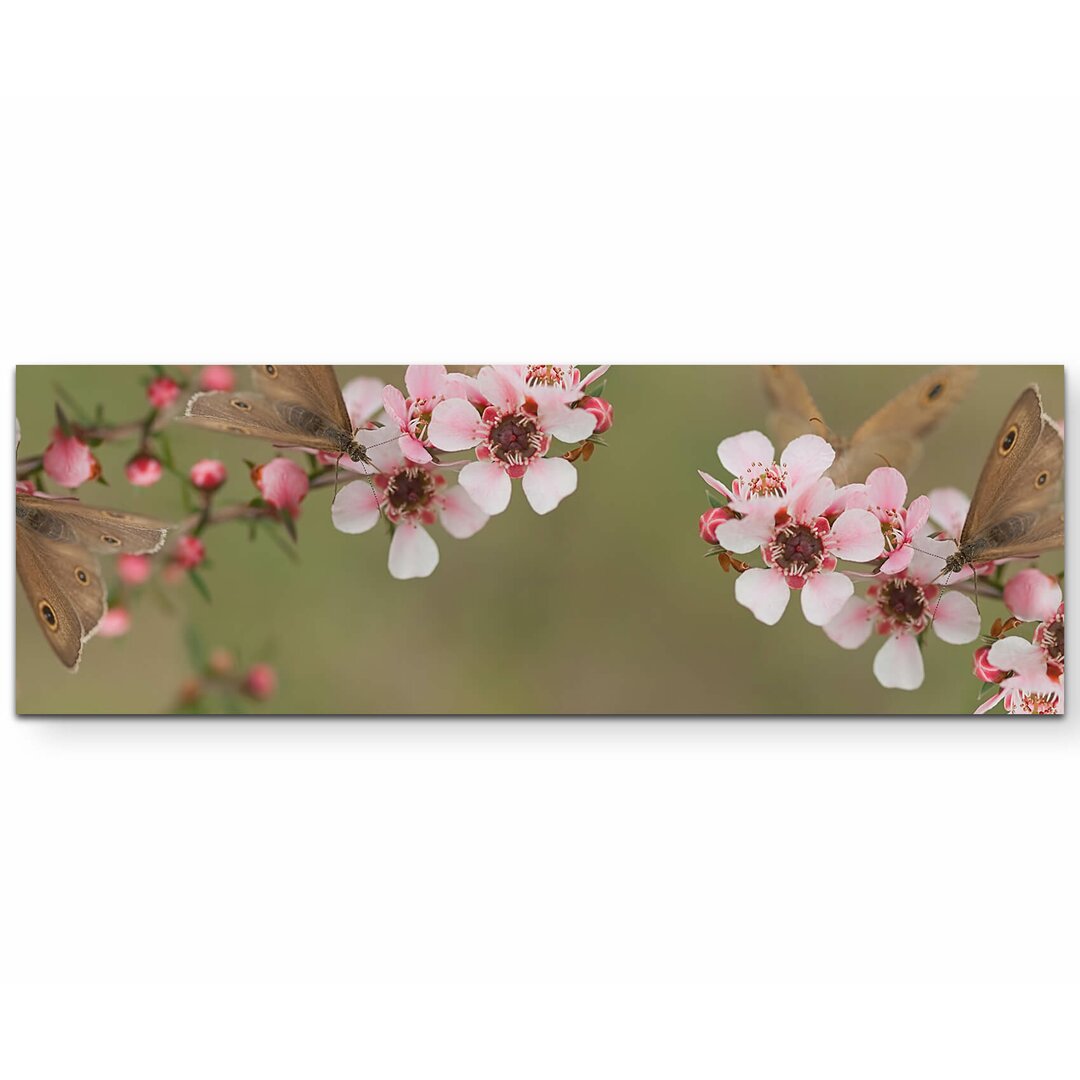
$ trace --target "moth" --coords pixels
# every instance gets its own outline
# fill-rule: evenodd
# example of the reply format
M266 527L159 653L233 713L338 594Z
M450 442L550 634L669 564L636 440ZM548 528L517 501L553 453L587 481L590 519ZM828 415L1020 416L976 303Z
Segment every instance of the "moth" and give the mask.
M185 418L203 428L269 441L276 446L308 449L348 455L351 460L371 465L366 449L357 439L333 368L328 365L267 365L253 365L253 390L249 392L198 392L186 403Z
M829 427L797 368L792 366L774 365L763 368L763 381L771 408L769 425L776 441L785 443L802 434L818 434L837 450L834 462L826 474L839 485L863 481L874 468L886 465L905 471L913 468L922 455L922 439L944 420L970 389L977 375L977 368L970 366L944 367L923 376L882 407L859 426L850 438L838 434Z
M148 554L161 550L169 528L161 522L140 515L88 506L75 500L51 499L16 493L16 562L19 579L48 643L65 667L74 672L78 669L85 642L95 633L107 608L107 591L96 555L101 554Z
M957 551L946 561L943 572L958 573L965 565L1017 557L1032 557L1064 545L1064 440L1058 428L1044 412L1039 388L1033 384L1023 391L1004 420L982 470L959 538Z

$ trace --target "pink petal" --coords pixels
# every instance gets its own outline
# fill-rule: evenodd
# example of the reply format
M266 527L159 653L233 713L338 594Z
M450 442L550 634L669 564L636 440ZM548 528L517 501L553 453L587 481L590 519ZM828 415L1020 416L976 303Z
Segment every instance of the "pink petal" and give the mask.
M913 635L903 634L890 637L876 654L873 664L873 673L882 687L906 690L917 690L924 681L924 667L921 651Z
M405 384L410 397L415 399L420 398L429 399L441 394L443 385L447 373L444 365L410 365L407 369L405 375Z
M340 489L331 507L331 517L334 525L340 532L352 534L362 533L371 529L379 519L378 500L366 481L354 481Z
M823 514L835 498L835 484L830 478L824 477L803 486L792 497L789 508L791 516L800 520L813 519Z
M852 483L835 490L832 502L825 512L829 517L851 508L866 509L870 506L869 493L865 484Z
M522 369L509 366L497 365L482 368L476 379L479 388L489 402L494 405L501 411L515 411L525 400L524 378Z
M832 528L836 554L841 558L857 562L865 562L878 557L884 549L884 540L878 519L868 511L859 509L850 509L844 511L837 519Z
M724 495L729 500L734 497L732 491L726 486L715 478L701 470L698 470L698 474L710 487Z
M596 416L584 408L573 409L562 403L540 405L537 418L542 430L567 443L577 443L589 438L596 426Z
M1012 670L1020 673L1045 671L1046 658L1039 646L1018 636L1010 636L998 640L991 645L988 655L989 661L1001 670Z
M975 640L979 636L981 621L977 608L970 598L958 592L948 591L938 601L932 624L935 633L941 640L951 644L965 644Z
M910 545L905 545L892 553L881 566L881 573L889 575L899 574L905 571L913 560L914 552Z
M929 491L930 509L930 517L947 536L957 540L961 536L970 503L969 498L956 488L938 488Z
M734 476L739 476L746 472L753 464L760 463L767 466L775 461L773 444L765 435L757 431L749 431L724 439L718 446L718 456L725 469Z
M751 514L741 519L734 519L723 522L716 528L716 542L729 551L741 554L750 552L764 545L772 536L775 530L772 515L765 516Z
M582 379L579 385L579 389L583 391L584 389L604 376L610 368L610 364L605 364L599 366Z
M539 514L546 514L555 509L563 499L576 490L578 479L577 471L571 463L561 458L544 458L532 461L522 481L523 491L534 511Z
M269 504L294 516L299 514L300 504L310 488L307 473L295 462L285 457L277 457L259 468L257 474L257 483L262 496Z
M362 462L353 463L347 455L343 455L340 460L341 467L366 475L376 471L387 473L401 467L406 462L399 446L401 437L397 428L383 427L376 429L358 431L355 436L357 442L364 446L375 468L373 470Z
M827 441L816 435L804 434L791 441L781 454L781 463L787 467L789 476L788 484L789 490L802 484L818 480L832 464L835 458L835 450Z
M382 397L382 403L388 414L399 427L404 430L408 424L408 408L404 396L399 389L391 385L386 385L383 390Z
M342 395L354 428L359 427L371 420L382 406L383 383L376 378L360 377L350 381L342 389Z
M425 446L414 436L410 434L405 434L398 441L398 447L406 460L416 463L425 464L432 461L431 455Z
M974 711L974 715L981 715L987 712L1000 702L1005 695L1005 691L999 691L978 706Z
M777 571L756 568L745 570L735 581L735 597L738 603L749 609L758 620L768 625L775 625L784 613L790 597L790 590L782 574Z
M484 436L485 431L476 408L464 399L454 398L439 403L434 410L428 431L428 438L434 446L446 451L454 451L472 448L479 444Z
M913 555L906 576L922 585L932 582L942 574L946 560L956 552L956 544L950 540L935 540L920 536L912 544ZM954 575L953 580L963 580L966 575Z
M454 538L463 539L470 537L480 530L489 520L489 516L480 509L460 485L455 485L443 494L439 513L440 521L444 529Z
M801 591L801 603L804 616L812 625L824 626L839 614L847 601L854 593L854 583L844 574L826 571L815 574L806 583Z
M853 595L845 603L840 612L824 625L824 631L831 641L846 649L855 649L862 645L871 634L873 627L874 604L862 598Z
M885 509L899 509L905 505L908 488L907 482L902 473L891 467L880 467L873 470L867 478L866 485L871 505Z
M500 467L490 462L475 461L468 464L461 471L460 482L475 504L485 513L493 515L503 512L509 504L512 490L511 480Z
M905 516L905 534L910 537L919 533L927 523L931 506L929 496L923 495L913 500L908 509Z
M438 545L422 526L404 522L395 528L389 551L388 566L391 576L399 580L427 577L434 571L439 561Z
M1037 569L1031 568L1022 571L1011 578L1004 588L1004 601L1011 614L1024 621L1042 621L1048 619L1055 614L1062 600L1062 590L1056 579Z

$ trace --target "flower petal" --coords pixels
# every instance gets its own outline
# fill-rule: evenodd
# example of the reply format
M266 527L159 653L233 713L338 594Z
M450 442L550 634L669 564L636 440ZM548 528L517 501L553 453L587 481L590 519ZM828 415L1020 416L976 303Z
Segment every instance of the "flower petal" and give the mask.
M1031 567L1022 571L1011 578L1004 588L1004 601L1011 614L1024 621L1043 621L1055 615L1062 600L1062 590L1057 580L1042 571Z
M930 498L923 494L912 501L906 512L905 519L905 534L910 537L919 533L927 523L931 507Z
M837 614L822 627L831 641L846 649L855 649L862 645L869 637L873 628L873 620L874 604L862 598L852 595Z
M698 475L711 487L725 496L730 501L734 496L732 491L725 485L718 480L702 470L698 470Z
M472 448L480 443L484 435L484 430L479 414L473 405L461 398L452 398L439 403L434 409L428 431L428 437L433 445L445 451L454 451Z
M955 591L947 591L937 603L932 625L935 633L941 640L951 644L965 644L975 640L979 635L981 627L981 619L976 606L969 597Z
M371 529L379 519L378 500L367 481L355 481L346 485L339 490L331 508L331 516L334 526L340 531L351 534L362 533Z
M1046 658L1041 648L1033 643L1018 636L1009 636L998 640L989 647L988 660L1002 671L1012 670L1021 673L1045 671Z
M388 562L389 573L396 579L403 580L430 576L439 563L439 553L437 544L423 527L412 523L404 522L396 526L390 546Z
M405 375L405 385L411 398L418 398L429 399L441 394L444 381L447 373L444 365L410 365L407 369Z
M868 511L859 509L849 509L841 513L832 527L831 533L835 543L835 551L840 558L857 562L865 562L878 557L883 552L884 540L878 519Z
M907 577L921 584L930 583L943 574L945 561L957 551L956 544L951 540L937 540L920 536L912 546L913 555L907 571ZM958 574L954 580L964 580ZM964 577L969 577L971 573L966 573Z
M537 418L541 429L565 443L577 443L589 438L594 433L597 417L592 413L583 408L573 409L561 403L547 403L540 406Z
M500 467L490 462L475 461L468 464L461 470L460 483L473 501L484 512L492 516L503 512L509 504L512 490L511 480Z
M907 481L901 472L891 467L880 467L873 470L867 478L866 483L871 505L884 509L900 509L905 505L908 488Z
M610 364L605 364L597 367L581 380L579 387L582 391L590 385L603 377L610 368Z
M750 514L742 519L734 519L723 522L716 528L716 542L729 551L741 554L750 552L764 545L771 537L775 529L772 516Z
M789 443L782 453L780 463L788 468L788 490L819 479L832 464L835 458L835 449L825 440L818 435L806 434L797 437Z
M834 482L830 478L824 477L817 480L806 483L791 498L789 509L791 516L799 520L813 519L821 515L829 508L835 497L836 490Z
M367 377L360 377L350 381L342 389L342 396L354 428L367 423L382 408L384 384L380 380Z
M719 444L717 452L720 460L726 470L734 476L739 476L746 472L754 465L759 463L766 466L775 462L773 443L761 432L755 430L741 433L725 439Z
M577 471L571 463L561 458L545 458L532 461L522 481L523 491L534 511L539 514L545 514L555 509L563 499L576 490L578 479Z
M957 488L939 488L929 491L930 507L930 517L939 528L949 537L956 539L960 537L970 504L968 497Z
M404 396L396 386L386 385L383 390L382 403L386 411L396 424L403 430L407 429L408 421L408 408Z
M406 460L421 464L426 464L432 461L431 455L424 445L414 436L410 434L405 434L398 441L398 446Z
M459 485L455 485L443 494L439 513L440 521L444 529L454 538L463 539L470 537L480 530L489 520L489 515L483 512L473 501L464 488Z
M910 545L905 545L892 553L881 566L881 574L892 575L903 573L911 563L915 552Z
M899 634L889 638L875 656L873 670L875 676L883 687L894 689L913 690L917 689L923 684L925 672L921 651L913 635L909 634Z
M504 365L495 365L482 368L476 379L477 385L488 401L501 411L515 411L525 400L524 370L519 367Z
M735 580L735 597L738 603L751 610L757 619L767 625L775 625L784 613L790 597L790 590L782 574L777 571L757 568L752 568L745 571Z
M804 615L812 625L823 626L838 615L854 592L853 582L844 574L826 571L815 574L806 583L801 591L801 602Z

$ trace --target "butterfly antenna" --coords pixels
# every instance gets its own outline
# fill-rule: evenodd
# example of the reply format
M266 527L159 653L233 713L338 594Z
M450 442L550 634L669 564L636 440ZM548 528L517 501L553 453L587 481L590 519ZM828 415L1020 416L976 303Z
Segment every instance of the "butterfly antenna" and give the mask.
M952 575L950 571L949 574L944 583L941 585L939 593L930 622L931 626L936 619L939 606L947 588L949 580Z

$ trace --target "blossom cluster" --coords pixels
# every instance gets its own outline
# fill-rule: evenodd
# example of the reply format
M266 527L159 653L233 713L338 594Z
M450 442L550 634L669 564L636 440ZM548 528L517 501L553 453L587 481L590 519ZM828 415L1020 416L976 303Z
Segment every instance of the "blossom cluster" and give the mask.
M873 660L874 677L886 688L916 690L925 682L923 651L928 632L948 644L967 645L981 636L980 610L967 591L1002 596L1014 618L995 626L991 643L975 652L974 672L995 691L976 711L983 712L1001 702L1009 712L1055 712L1063 708L1064 612L1059 583L1037 570L1024 570L1000 589L1000 563L965 568L942 583L944 563L954 552L968 510L968 499L956 489L937 489L908 501L908 482L898 470L884 465L871 471L864 482L837 487L827 474L835 459L835 449L819 435L797 436L777 457L771 440L756 430L722 440L717 456L732 479L727 483L700 472L710 489L710 509L699 518L699 534L726 569L736 569L735 599L763 623L774 626L784 614L793 591L799 593L803 617L841 648L855 650L875 636L880 642ZM1030 620L1038 623L1031 640L1001 634ZM758 568L736 557L758 551L763 565Z

